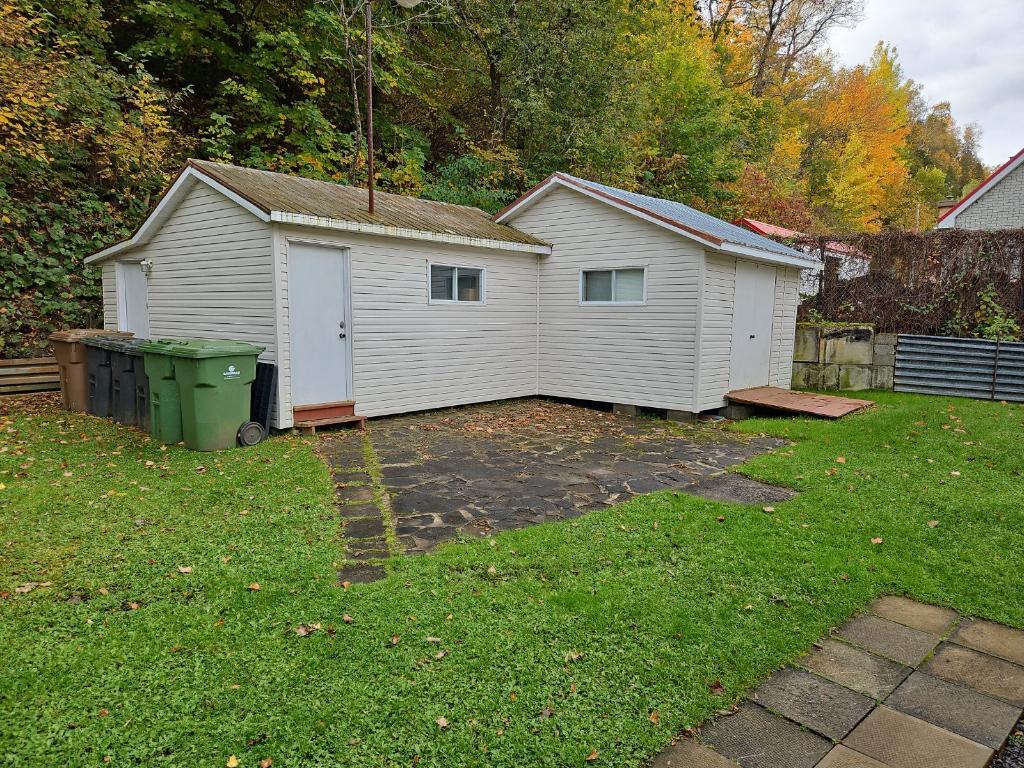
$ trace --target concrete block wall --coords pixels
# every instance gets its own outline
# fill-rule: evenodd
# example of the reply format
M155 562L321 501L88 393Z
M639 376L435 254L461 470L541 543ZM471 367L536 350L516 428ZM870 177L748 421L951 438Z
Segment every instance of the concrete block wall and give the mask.
M794 351L792 386L796 388L831 390L893 389L896 342L896 334L876 334L871 325L848 325L801 323L797 327Z

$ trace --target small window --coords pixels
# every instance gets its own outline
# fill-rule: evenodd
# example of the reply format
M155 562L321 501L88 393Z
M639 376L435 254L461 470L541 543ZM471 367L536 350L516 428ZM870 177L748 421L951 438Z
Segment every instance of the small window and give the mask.
M625 268L627 269L591 270L582 272L581 287L581 303L609 303L640 304L645 302L645 268Z
M431 264L430 269L430 301L437 302L482 303L484 288L484 273L482 269L476 268L437 265Z

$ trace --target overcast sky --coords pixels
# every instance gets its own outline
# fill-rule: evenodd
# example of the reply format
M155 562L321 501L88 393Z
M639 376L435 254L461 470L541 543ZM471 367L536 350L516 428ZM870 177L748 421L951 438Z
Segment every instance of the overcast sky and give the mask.
M905 75L923 85L923 94L928 104L949 100L958 123L976 122L982 130L981 159L988 165L998 165L1024 147L1024 50L1019 33L1024 27L1024 0L986 0L982 2L966 2L950 0L867 0L864 20L855 28L834 30L830 36L830 44L842 64L851 65L866 62L877 42L882 39L897 46Z

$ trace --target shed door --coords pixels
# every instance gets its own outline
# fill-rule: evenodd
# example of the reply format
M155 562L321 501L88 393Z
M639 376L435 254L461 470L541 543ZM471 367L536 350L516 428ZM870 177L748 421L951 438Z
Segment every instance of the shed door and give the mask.
M340 248L292 242L288 247L288 286L291 352L291 379L292 401L294 406L334 403L352 400L352 347L349 274L350 268L348 251Z
M139 262L120 262L119 267L119 278L121 307L121 321L119 330L130 331L138 338L149 338L148 280Z
M776 267L737 260L736 267L735 297L732 342L730 390L768 385L769 372L775 296Z

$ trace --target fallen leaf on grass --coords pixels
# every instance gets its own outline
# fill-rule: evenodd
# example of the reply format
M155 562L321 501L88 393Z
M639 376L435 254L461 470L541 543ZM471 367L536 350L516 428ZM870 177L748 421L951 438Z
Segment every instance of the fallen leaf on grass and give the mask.
M344 591L347 592L352 583L351 581L343 581L341 585L342 585Z
M584 759L588 762L593 762L597 760L599 753L597 750L594 750Z
M884 539L881 537L875 537L870 539L870 543L873 545L879 545L883 543Z
M347 624L351 624L354 620L352 616L346 613L342 617L342 621Z
M400 641L400 636L396 634L391 636L390 641L390 645L392 646L396 646Z
M261 760L259 764L259 768L271 768L273 762L272 758L268 756L262 760Z
M583 651L571 650L566 653L564 658L566 662L573 662L580 659L585 655Z
M929 520L926 525L930 528L937 528L940 522L939 520Z
M256 582L254 582L247 586L248 590L255 592L255 591L259 591L261 588L260 584Z
M649 717L649 721L653 724L658 724L660 720L660 716L659 711L655 710L650 713Z
M766 506L762 508L764 512L769 513L773 513L777 510L772 506Z
M231 755L227 760L226 764L226 768L236 768L240 765L240 761L235 755Z
M194 571L192 566L179 566L177 569L178 573L185 574L190 574Z
M721 681L717 679L707 686L712 695L719 696L723 695L725 690L723 685Z
M960 477L962 472L958 471L952 471L951 470L950 475L954 477Z
M300 637L305 637L321 629L322 625L319 623L314 624L300 624L294 630L296 635Z
M847 459L843 456L840 456L836 457L835 462L839 464L845 464Z
M721 515L717 517L717 521L720 522L724 522L726 519L724 515Z
M553 715L553 710L549 707L544 707L541 711L539 716L541 720L545 720L549 718Z
M436 722L439 728L443 730L449 728L449 723L447 719L443 716L437 718Z
M434 660L441 660L447 655L447 651L443 650L439 650L434 656Z

